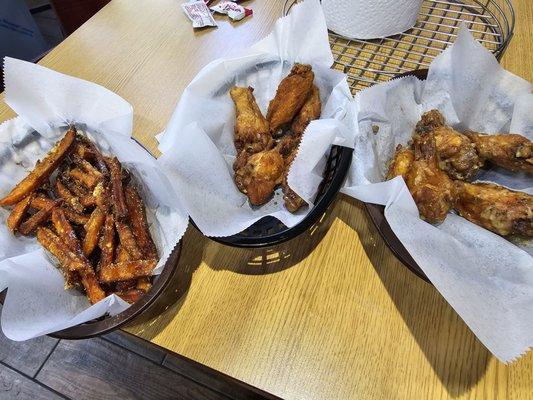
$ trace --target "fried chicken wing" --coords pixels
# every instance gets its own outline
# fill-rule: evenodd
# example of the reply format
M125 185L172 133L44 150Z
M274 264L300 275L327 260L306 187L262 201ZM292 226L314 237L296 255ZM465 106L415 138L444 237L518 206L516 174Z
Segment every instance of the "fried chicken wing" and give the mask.
M461 216L476 224L503 236L514 234L533 236L533 196L526 193L513 191L498 185L487 183L476 183L472 184L458 181L455 182L457 195L456 203L454 208L458 211Z
M476 151L474 144L464 135L447 126L437 127L433 132L435 137L439 166L443 170L449 174L453 179L466 180L470 180L474 178L483 164L483 162Z
M394 157L390 163L386 179L391 179L397 176L402 176L406 181L407 175L411 168L412 164L414 160L414 153L409 147L403 147L401 144L397 146L396 151Z
M260 205L266 203L272 195L276 186L281 183L285 165L282 157L276 148L263 151L250 156L244 166L238 169L235 173L235 181L239 190L248 196L251 204L256 205Z
M288 184L288 175L290 167L296 155L296 147L285 161L285 171L283 175L282 184L283 197L285 206L289 212L295 212L299 209L307 204L297 193L292 190Z
M454 188L453 183L449 176L438 167L435 140L433 134L427 134L422 136L416 135L413 142L414 150L414 160L408 173L406 183L417 205L421 218L430 223L439 223L444 220L453 203L454 197Z
M415 130L415 134L420 135L424 135L431 132L438 127L445 126L445 121L443 116L438 110L434 109L423 114L420 121L416 125Z
M278 135L284 128L288 126L307 100L310 91L313 84L314 74L310 65L296 63L292 68L290 74L282 80L278 87L274 98L269 105L267 115L267 119L270 125L270 132L274 135Z
M295 135L299 136L303 135L304 131L311 121L319 118L321 113L321 104L318 87L316 85L312 85L311 90L304 104L301 109L293 120L291 126L291 130Z
M235 105L236 112L235 133L234 141L238 154L245 150L250 154L256 153L271 147L272 143L272 138L269 131L269 124L262 114L257 104L251 87L233 87L230 91L230 95Z
M442 170L448 173L453 179L470 180L476 175L483 163L480 159L473 144L468 137L445 125L444 116L437 110L432 110L425 113L417 124L415 129L415 133L421 135L432 133L434 134L439 166Z
M524 171L529 173L533 173L533 143L525 137L517 134L501 134L489 135L470 131L464 132L474 144L480 157L484 159L511 171Z

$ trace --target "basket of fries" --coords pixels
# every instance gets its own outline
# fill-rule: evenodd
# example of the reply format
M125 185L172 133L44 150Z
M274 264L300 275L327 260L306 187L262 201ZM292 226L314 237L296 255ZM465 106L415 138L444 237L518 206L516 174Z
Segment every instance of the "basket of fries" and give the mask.
M118 131L105 128L99 119L101 107L113 107L111 118L131 118L131 108L124 100L100 87L18 60L6 59L6 101L20 116L3 124L0 128L4 142L0 171L2 178L0 203L2 222L0 234L5 245L0 246L0 268L3 286L8 288L4 301L2 327L6 336L18 341L47 333L64 338L84 338L108 332L130 321L147 308L159 295L172 278L180 255L180 238L186 228L187 215L174 203L178 201L157 161L129 136L131 124L115 127ZM44 106L34 104L18 94L32 90L37 98L52 88L37 88L32 86L33 78L46 82L58 93L63 87L76 88L79 96L99 100L100 107L94 107L90 115L82 115L79 108L69 106L65 97L46 97ZM72 123L64 128L59 120L40 125L51 109L61 109ZM68 90L63 94L68 99Z

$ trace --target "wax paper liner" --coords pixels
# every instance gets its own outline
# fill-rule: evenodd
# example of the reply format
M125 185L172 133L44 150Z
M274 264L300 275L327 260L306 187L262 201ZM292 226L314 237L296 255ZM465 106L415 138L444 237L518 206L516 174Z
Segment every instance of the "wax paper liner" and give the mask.
M434 285L488 349L501 361L510 362L533 346L533 259L527 251L531 248L528 243L520 242L513 243L454 214L449 214L442 225L434 226L421 220L414 202L401 176L383 183L387 163L393 155L397 144L406 144L423 112L436 108L442 112L448 124L459 130L466 128L488 133L519 133L533 140L533 126L531 84L503 69L491 53L476 41L463 26L455 43L432 62L426 81L420 81L413 76L370 87L355 98L359 131L355 139L354 155L349 178L342 192L363 201L385 205L385 217L396 235ZM531 176L507 173L496 167L479 176L480 180L496 182L520 190L531 192Z
M168 257L182 236L187 226L188 216L180 202L179 195L172 189L163 166L131 137L133 113L131 105L114 93L93 83L58 73L40 66L6 57L4 67L6 89L5 101L19 116L0 125L0 196L5 196L34 166L37 160L41 159L64 133L70 123L75 123L77 128L93 139L104 153L116 155L141 187L140 191L146 203L148 222L161 258L154 270L154 274L160 273ZM24 340L79 324L108 314L115 315L130 306L117 296L111 295L98 303L91 306L85 296L75 290L64 290L64 280L55 260L40 247L35 238L14 237L4 225L10 210L0 209L0 289L8 289L2 312L1 326L6 336L14 340Z

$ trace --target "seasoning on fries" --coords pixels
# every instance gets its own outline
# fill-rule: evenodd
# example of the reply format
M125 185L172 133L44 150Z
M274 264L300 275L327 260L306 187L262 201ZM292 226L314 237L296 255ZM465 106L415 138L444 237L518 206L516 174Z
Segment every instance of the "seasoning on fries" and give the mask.
M64 136L21 182L5 197L0 200L0 206L13 206L6 223L12 234L28 236L35 235L39 243L57 259L61 271L65 277L65 287L70 288L75 287L85 292L90 302L94 304L113 292L129 303L137 302L151 287L151 274L158 261L157 250L150 234L143 202L129 172L123 167L117 157L105 157L90 140L71 127Z

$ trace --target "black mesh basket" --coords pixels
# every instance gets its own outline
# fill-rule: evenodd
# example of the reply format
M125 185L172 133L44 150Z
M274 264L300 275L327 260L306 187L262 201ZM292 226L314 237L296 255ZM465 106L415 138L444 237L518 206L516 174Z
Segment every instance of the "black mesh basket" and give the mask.
M320 185L314 202L314 206L301 222L291 228L289 228L276 218L268 216L261 219L246 229L239 233L232 236L222 237L209 237L213 240L223 244L238 247L263 247L275 245L294 238L317 222L331 204L342 185L345 179L352 160L353 150L350 148L332 145L323 176L323 180Z

